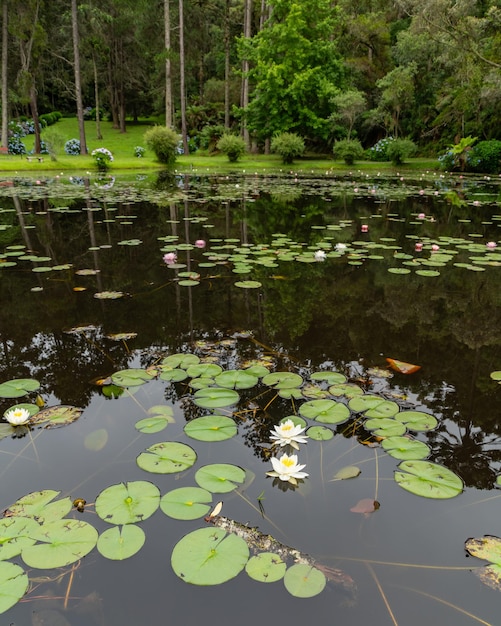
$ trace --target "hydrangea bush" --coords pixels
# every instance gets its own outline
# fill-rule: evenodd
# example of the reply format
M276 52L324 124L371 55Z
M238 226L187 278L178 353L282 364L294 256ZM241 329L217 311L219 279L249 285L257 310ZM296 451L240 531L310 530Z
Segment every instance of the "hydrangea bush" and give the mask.
M105 148L97 148L92 151L91 155L94 159L97 166L99 170L105 170L109 168L109 163L113 161L113 157L112 152Z
M69 155L76 156L80 155L80 140L75 138L72 138L66 142L64 147L65 153Z
M138 158L142 158L144 156L145 152L145 148L141 146L135 146L134 149L134 156Z
M394 140L393 136L389 136L379 140L376 144L367 150L367 158L372 161L379 161L379 162L391 160L388 154L388 147Z

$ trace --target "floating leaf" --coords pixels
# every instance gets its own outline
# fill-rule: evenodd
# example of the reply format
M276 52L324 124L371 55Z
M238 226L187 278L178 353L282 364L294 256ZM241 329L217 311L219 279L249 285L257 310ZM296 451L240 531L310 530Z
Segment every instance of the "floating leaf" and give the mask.
M497 370L499 371L494 371L490 373L490 378L500 383L501 383L501 370Z
M267 583L274 582L282 579L286 571L286 565L277 554L269 552L262 552L250 558L245 567L247 574L254 580Z
M347 466L337 471L334 475L332 480L344 480L354 478L360 475L361 471L357 466Z
M368 394L364 394L362 395L353 397L349 401L348 405L350 409L356 413L364 413L381 405L385 401L379 396ZM384 417L383 415L378 417Z
M284 577L284 583L287 590L291 595L301 598L308 598L319 594L324 588L326 584L326 579L324 574L316 568L306 564L296 564L288 568Z
M298 374L291 372L277 372L271 373L263 377L262 382L266 385L272 387L276 389L291 388L296 388L300 386L303 382L303 378Z
M170 517L181 520L192 520L203 517L209 512L212 499L212 494L205 489L197 487L185 487L171 490L163 496L160 502L160 507L163 512Z
M460 494L463 490L463 481L454 473L450 470L440 465L426 461L419 460L415 461L404 461L397 466L400 471L396 471L394 476L397 483L405 489L417 495L429 498L440 499L445 499L454 497Z
M0 520L0 562L19 555L24 547L35 543L34 535L38 532L39 525L33 518L23 517L7 517Z
M29 585L29 581L28 577L24 571L19 565L8 562L0 562L0 613L4 613L18 602L24 595L28 589Z
M245 471L241 468L237 466L228 464L212 464L201 467L195 474L195 480L199 486L213 493L227 493L232 491L245 481Z
M301 390L302 396L306 398L321 399L325 399L329 396L329 392L323 389L319 386L314 384L305 384Z
M192 378L204 377L208 378L212 378L216 376L221 373L223 369L220 365L213 363L198 363L188 367L187 372L188 376Z
M180 382L186 379L188 376L187 372L183 369L179 368L174 368L167 365L159 365L160 375L160 379L167 381L174 382Z
M311 374L311 380L321 381L325 381L330 385L337 384L341 384L347 381L346 376L338 372L330 371L319 371Z
M243 539L233 534L228 534L220 528L203 528L194 531L182 538L174 547L171 558L171 565L177 576L186 582L197 585L214 585L223 583L237 576L244 568L249 558L249 548Z
M161 442L153 445L138 456L136 461L139 467L144 470L152 473L163 474L168 474L180 472L185 470L192 466L195 462L197 457L196 452L189 446L185 444L176 442Z
M382 400L380 403L374 406L365 412L365 416L369 418L381 419L384 418L389 418L395 415L399 412L399 407L397 403L393 401L386 400Z
M394 419L402 423L410 430L421 432L432 430L438 426L438 420L432 415L418 411L402 411L394 416Z
M37 537L38 543L24 548L21 555L23 560L29 567L41 569L57 568L66 566L79 560L88 554L96 545L98 534L93 526L84 521L72 519L62 519L46 523L41 526Z
M390 358L385 359L389 364L391 368L400 373L405 374L410 374L414 373L420 369L421 369L421 366L408 363L397 360ZM438 272L435 273L438 274Z
M61 405L59 406L49 407L40 411L33 416L30 420L31 423L45 423L45 428L53 428L67 425L77 420L82 414L82 409L72 406L67 406Z
M262 283L258 281L248 280L244 281L239 281L235 282L235 286L240 288L249 289L254 289L262 287ZM247 273L247 268L243 271L243 273Z
M382 447L391 457L401 460L416 460L426 458L430 453L430 447L425 443L408 437L396 436L392 436L382 441Z
M94 294L94 298L99 299L112 299L110 300L122 298L124 295L124 293L120 291L105 291L101 292L98 292Z
M158 508L160 501L160 493L158 487L147 481L133 481L131 482L115 484L105 489L97 496L95 504L95 509L98 516L105 521L115 525L132 524L142 521L150 517Z
M193 400L196 405L203 408L221 408L236 404L239 400L239 394L235 390L218 387L209 387L197 390L193 396Z
M307 436L313 440L321 441L325 441L329 440L333 438L334 434L331 429L327 428L323 426L314 426L309 428L306 432Z
M13 379L0 384L0 397L5 398L17 398L39 389L40 383L34 379Z
M194 439L201 441L220 441L232 438L237 432L237 427L233 419L225 416L217 415L210 415L194 419L187 423L184 429L187 435Z
M363 394L362 388L357 385L350 383L341 384L336 384L329 387L330 394L336 397L343 396L348 398L352 398Z
M300 414L309 419L315 420L321 423L336 424L346 421L350 415L350 411L347 406L340 402L337 402L333 400L326 399L324 400L314 400L306 402L300 406Z
M465 543L465 548L470 555L482 559L486 560L497 565L501 566L501 539L495 536L489 535L485 535L479 538L469 538Z
M94 451L99 451L103 449L106 445L108 440L108 431L103 428L101 429L97 429L87 434L84 440L84 445L86 449Z
M28 494L20 498L12 505L7 510L4 514L7 517L17 516L31 518L41 523L47 519L60 519L66 515L72 508L72 504L70 498L64 498L58 501L52 502L60 492L52 490L43 490Z
M170 355L162 360L161 365L166 365L175 368L187 369L191 366L198 364L200 362L200 358L196 355L188 353L179 353Z
M244 370L227 370L216 376L214 380L216 384L221 387L233 389L246 389L254 387L258 382L258 378Z
M32 417L37 413L38 413L40 409L39 408L36 404L26 403L19 403L21 404L17 404L10 407L4 411L4 418L8 411L14 410L14 411L23 409L27 411L30 415L30 417Z
M501 591L501 565L492 564L494 565L475 568L473 572L480 580L484 584L497 591Z
M130 368L113 373L111 377L114 384L122 387L139 386L151 380L156 375L156 371L137 368Z
M107 338L116 341L126 341L137 337L137 333L135 332L123 332L121 333L115 333L106 335Z
M140 432L148 434L151 434L159 432L166 428L170 420L165 416L155 416L144 418L135 423L135 428Z
M391 418L374 418L364 422L364 428L372 432L373 435L384 437L389 437L403 435L406 430L406 426L402 423Z
M363 514L364 516L368 516L372 513L380 508L380 503L372 498L365 498L358 501L356 505L349 509L351 512Z
M128 524L121 527L116 526L108 529L99 536L97 543L97 548L101 555L111 560L115 560L119 561L127 559L137 553L143 547L145 540L145 534L141 527L134 524Z

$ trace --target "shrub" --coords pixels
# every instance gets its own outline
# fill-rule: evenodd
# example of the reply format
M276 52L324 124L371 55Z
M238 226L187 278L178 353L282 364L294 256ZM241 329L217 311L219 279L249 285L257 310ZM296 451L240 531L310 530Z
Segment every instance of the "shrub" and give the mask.
M200 147L209 151L209 153L214 153L217 149L217 145L218 141L222 138L226 131L225 127L222 125L206 125L202 130L200 134Z
M24 144L18 136L13 136L9 138L8 145L8 153L15 155L22 155L28 153Z
M388 150L389 144L394 141L393 137L389 136L380 140L373 146L367 151L367 158L372 161L389 161Z
M107 149L103 147L92 150L91 155L94 159L97 166L99 170L104 171L108 169L109 163L113 161L113 156L111 152Z
M134 149L134 156L138 158L142 158L144 156L145 152L145 148L141 146L135 146Z
M60 152L64 145L64 136L58 131L54 127L44 131L43 139L51 158L51 160L56 161L58 153Z
M448 171L452 171L455 166L455 159L452 150L448 150L443 154L438 156L439 165L443 170Z
M417 148L416 144L409 139L394 139L388 143L387 150L388 159L391 160L394 165L401 165L405 159L413 155Z
M246 151L246 146L244 140L239 136L228 134L226 134L221 137L217 143L217 149L221 151L223 154L227 155L230 162L236 162Z
M344 160L345 164L352 165L356 161L364 157L364 150L359 140L341 140L336 142L333 148L333 153L336 158Z
M74 156L80 155L80 140L75 138L72 138L65 143L64 150L66 154Z
M497 140L489 140L487 141L482 141L475 145L467 155L467 168L477 172L488 173L497 173L501 171L501 141Z
M156 126L149 129L144 135L144 139L147 147L153 151L158 161L164 164L170 165L174 163L176 159L176 150L179 140L179 135L173 130L164 126Z
M298 134L285 132L274 136L271 142L271 151L280 155L284 164L291 164L295 158L301 156L304 152L305 148L304 141Z

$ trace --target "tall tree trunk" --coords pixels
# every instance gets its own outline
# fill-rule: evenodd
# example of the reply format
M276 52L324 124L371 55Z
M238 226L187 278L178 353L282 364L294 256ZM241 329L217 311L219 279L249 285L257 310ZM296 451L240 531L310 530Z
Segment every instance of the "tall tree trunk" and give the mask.
M182 137L184 154L188 155L189 153L187 134L186 113L185 73L185 62L184 39L184 11L183 0L179 0L179 40L180 62L180 89L181 111L181 117Z
M244 59L242 63L242 70L243 76L241 102L241 106L244 110L248 107L249 101L249 82L248 78L249 64L248 60ZM251 36L252 0L245 0L244 9L244 38L250 38ZM245 119L245 115L244 113L243 136L247 149L250 149L250 142L249 133Z
M102 135L100 121L100 115L101 117L100 108L99 91L98 74L96 61L94 51L92 53L92 58L94 78L95 103L96 123L96 137L99 141L103 138Z
M32 117L33 118L35 135L34 152L36 154L41 154L41 139L39 117L38 112L37 99L37 95L34 78L35 77L31 76L30 97L30 105Z
M2 95L2 114L1 137L1 144L2 148L8 149L8 65L7 61L8 57L8 0L3 0L2 9L2 71L1 85Z
M74 62L75 85L77 112L77 117L79 130L80 146L80 154L85 156L88 152L86 143L84 117L83 108L81 83L80 66L79 41L77 3L76 0L71 0L71 9L72 31L73 42Z
M164 20L165 42L165 119L165 125L171 129L173 126L173 107L172 84L171 51L170 15L170 0L164 0Z
M230 129L230 6L231 0L226 0L225 6L224 23L224 39L225 61L224 95L224 124L226 129Z

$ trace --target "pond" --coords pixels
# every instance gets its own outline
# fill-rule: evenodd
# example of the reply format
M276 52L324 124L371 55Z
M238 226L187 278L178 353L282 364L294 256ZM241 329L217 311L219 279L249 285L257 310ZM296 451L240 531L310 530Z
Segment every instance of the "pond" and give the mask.
M216 176L201 172L98 177L94 174L0 180L0 375L2 519L0 550L0 607L7 623L85 626L154 623L248 625L285 619L292 626L310 622L343 625L499 624L501 565L499 537L501 390L501 241L500 181L431 172L370 176L358 171L320 175L301 170L279 174L253 173ZM10 409L28 422L14 427L4 418Z

